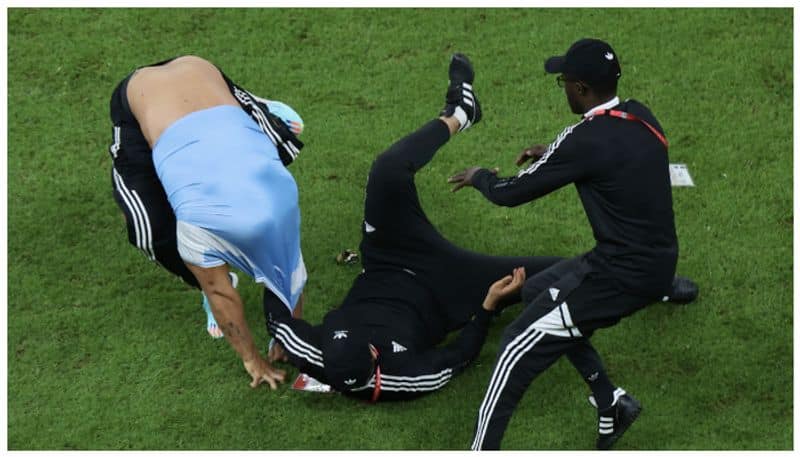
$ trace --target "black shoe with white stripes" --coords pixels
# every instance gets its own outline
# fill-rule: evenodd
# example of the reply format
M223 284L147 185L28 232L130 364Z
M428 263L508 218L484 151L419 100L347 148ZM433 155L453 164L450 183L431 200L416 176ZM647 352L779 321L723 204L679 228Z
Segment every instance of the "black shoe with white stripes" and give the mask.
M609 450L614 444L625 432L638 417L642 409L641 404L633 397L628 394L620 387L614 393L614 401L610 407L598 412L598 436L596 444L597 449L602 450ZM597 405L593 396L589 396L589 401L596 409Z
M445 116L454 116L460 123L459 131L462 131L479 122L482 116L480 105L473 89L472 84L474 80L474 70L468 58L463 54L457 53L452 56L449 69L449 85L446 97L446 103L440 115Z
M679 276L675 276L672 283L672 288L670 294L664 297L664 301L680 304L687 304L692 302L697 298L699 291L698 285L688 278Z

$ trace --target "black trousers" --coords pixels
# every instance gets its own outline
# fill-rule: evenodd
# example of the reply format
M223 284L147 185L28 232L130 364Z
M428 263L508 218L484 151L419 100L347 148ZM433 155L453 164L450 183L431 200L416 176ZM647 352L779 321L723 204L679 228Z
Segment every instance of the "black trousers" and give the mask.
M478 412L472 450L499 449L505 429L518 402L533 379L564 354L584 377L602 369L602 361L588 339L595 330L616 324L620 319L633 313L650 303L654 299L627 294L620 291L612 277L594 265L583 255L559 263L527 280L522 292L525 309L515 321L506 328L485 396Z
M178 253L176 235L176 218L162 185L158 178L152 159L152 152L130 108L126 93L131 74L121 81L113 92L110 103L110 113L113 126L112 141L109 150L113 163L111 171L113 194L115 200L125 216L129 242L143 252L147 258L156 262L191 286L200 289L196 279L186 266Z
M506 257L485 255L459 248L443 237L429 221L420 204L414 179L415 173L431 160L439 148L447 142L450 136L446 125L438 119L429 122L416 131L397 142L375 159L368 176L362 232L361 250L364 268L367 273L384 270L407 270L434 295L434 301L444 319L444 330L448 332L464 326L481 304L491 284L502 277L511 273L514 268L524 266L528 275L534 275L561 261L561 257ZM520 302L520 297L511 297L507 304Z

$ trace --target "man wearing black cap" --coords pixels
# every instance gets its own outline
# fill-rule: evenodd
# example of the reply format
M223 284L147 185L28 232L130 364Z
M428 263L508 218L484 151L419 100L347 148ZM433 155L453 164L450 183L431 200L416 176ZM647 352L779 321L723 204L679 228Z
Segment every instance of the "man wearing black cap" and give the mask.
M698 287L686 278L675 277L678 248L673 214L666 141L662 128L648 108L633 99L621 103L615 92L621 72L617 55L606 42L584 38L573 44L564 56L553 57L544 62L547 73L559 73L557 84L564 89L571 111L582 116L579 122L566 128L549 146L538 145L524 150L517 160L519 166L532 157L536 161L513 177L499 178L492 171L475 167L451 177L455 190L472 185L496 205L515 206L533 200L574 182L598 243L590 252L559 263L527 279L522 295L526 308L505 331L490 382L478 414L472 449L497 449L515 407L532 379L565 354L592 390L591 403L597 408L599 421L597 447L608 450L642 411L639 402L609 380L601 361L588 339L596 329L610 326L656 300L693 301Z

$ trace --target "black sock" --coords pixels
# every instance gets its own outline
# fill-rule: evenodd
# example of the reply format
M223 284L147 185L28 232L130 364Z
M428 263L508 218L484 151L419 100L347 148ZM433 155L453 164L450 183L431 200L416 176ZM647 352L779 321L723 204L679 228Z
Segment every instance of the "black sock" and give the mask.
M609 408L612 405L615 387L610 380L604 370L600 370L593 373L584 378L585 381L591 390L595 399L599 411Z
M601 359L599 355L589 341L588 336L575 342L575 344L566 354L570 361L580 374L591 390L599 410L606 409L612 405L615 387L611 382L607 375Z

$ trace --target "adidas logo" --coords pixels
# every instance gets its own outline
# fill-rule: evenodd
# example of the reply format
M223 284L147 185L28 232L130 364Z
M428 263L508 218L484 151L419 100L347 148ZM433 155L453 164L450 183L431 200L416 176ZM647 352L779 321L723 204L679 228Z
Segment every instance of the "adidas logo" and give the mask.
M356 383L356 379L354 378L352 379L348 379L344 380L344 383L347 385L352 385Z
M392 341L392 345L393 351L394 353L403 352L407 350L407 348L394 341Z
M549 292L553 301L556 301L560 292L560 290L556 288L549 288Z
M613 53L609 52L606 52L604 56L606 59L610 61L613 60L614 56Z
M334 340L339 339L343 339L347 338L348 331L346 330L341 330L339 331L335 331L333 337Z
M370 224L366 221L364 221L366 234L367 233L371 233L376 231L375 227Z

